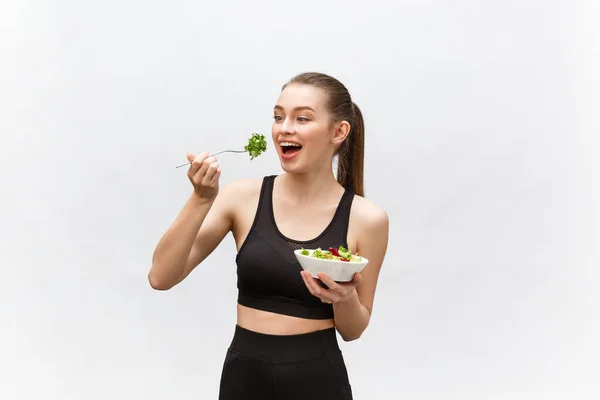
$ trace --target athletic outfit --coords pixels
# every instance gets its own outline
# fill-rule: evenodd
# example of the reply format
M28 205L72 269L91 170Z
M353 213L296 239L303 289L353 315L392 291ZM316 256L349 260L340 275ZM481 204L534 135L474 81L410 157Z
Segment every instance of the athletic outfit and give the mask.
M273 335L254 332L236 325L233 338L225 358L221 378L219 400L352 400L352 393L344 360L338 345L335 327L305 334L285 335ZM292 251L303 247L308 249L347 246L348 223L354 192L346 189L329 224L321 234L312 240L301 241L288 238L280 232L276 225L273 212L273 185L276 175L263 178L257 210L252 226L236 258L238 281L238 303L251 308L308 319L333 319L333 306L322 302L309 292L300 274L302 269Z

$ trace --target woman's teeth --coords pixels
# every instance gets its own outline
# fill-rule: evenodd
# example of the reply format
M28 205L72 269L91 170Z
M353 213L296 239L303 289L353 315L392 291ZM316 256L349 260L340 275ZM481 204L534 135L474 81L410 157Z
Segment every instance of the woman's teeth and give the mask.
M280 146L285 147L301 147L300 145L295 143L289 142L282 142L281 141Z
M302 146L296 143L290 142L281 142L280 145L281 148L283 153L286 154L291 152L295 152L299 151Z

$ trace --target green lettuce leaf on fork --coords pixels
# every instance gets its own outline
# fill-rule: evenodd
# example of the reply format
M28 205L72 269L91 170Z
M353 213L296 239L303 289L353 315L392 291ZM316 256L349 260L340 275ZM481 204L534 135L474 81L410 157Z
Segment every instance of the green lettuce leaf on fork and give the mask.
M257 157L263 152L266 151L267 146L265 136L261 134L253 133L244 149L246 151L250 154L252 160Z

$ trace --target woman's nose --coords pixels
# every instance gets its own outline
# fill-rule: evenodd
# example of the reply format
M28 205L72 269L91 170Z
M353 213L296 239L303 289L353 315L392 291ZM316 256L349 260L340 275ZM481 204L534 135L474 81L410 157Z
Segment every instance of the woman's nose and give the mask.
M294 134L295 132L294 121L288 118L285 118L280 125L279 124L281 133L290 134Z

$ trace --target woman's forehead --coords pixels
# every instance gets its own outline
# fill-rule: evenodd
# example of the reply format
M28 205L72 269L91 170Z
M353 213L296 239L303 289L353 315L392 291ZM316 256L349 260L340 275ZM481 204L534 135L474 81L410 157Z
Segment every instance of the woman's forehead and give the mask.
M282 108L286 111L301 107L307 107L313 109L316 113L325 109L325 98L324 93L321 89L308 85L303 85L293 84L288 86L282 91L276 104L276 108Z

